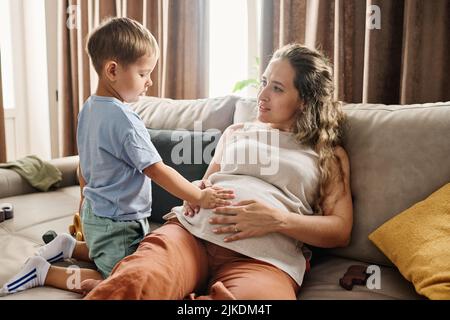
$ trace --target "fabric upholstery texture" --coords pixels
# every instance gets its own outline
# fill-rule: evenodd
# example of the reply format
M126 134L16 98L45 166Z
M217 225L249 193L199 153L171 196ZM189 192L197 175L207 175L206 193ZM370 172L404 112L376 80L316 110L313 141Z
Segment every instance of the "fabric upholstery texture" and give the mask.
M239 98L236 96L228 96L220 98L190 100L181 100L165 99L150 97L141 97L139 101L130 105L133 110L142 118L147 128L158 129L166 129L170 130L185 129L193 131L205 131L211 129L215 129L223 132L232 122L235 109L235 103Z
M220 137L220 132L202 132L175 130L162 130L148 129L153 143L158 151L165 164L172 167L176 170L189 181L200 180L203 176L213 155L214 150ZM151 221L162 223L163 221L162 216L171 211L173 207L181 205L182 201L171 194L152 181L152 214L150 218Z
M350 175L354 209L354 222L351 243L347 248L331 249L331 253L347 258L385 265L393 265L367 238L368 234L389 219L421 200L446 183L450 181L450 167L448 163L450 156L450 145L448 136L450 132L450 102L444 103L409 105L388 105L350 104L344 106L347 118L343 145L349 156L351 171Z
M233 123L238 123L251 122L256 120L257 114L257 104L256 99L239 99L236 103L236 108L233 119Z

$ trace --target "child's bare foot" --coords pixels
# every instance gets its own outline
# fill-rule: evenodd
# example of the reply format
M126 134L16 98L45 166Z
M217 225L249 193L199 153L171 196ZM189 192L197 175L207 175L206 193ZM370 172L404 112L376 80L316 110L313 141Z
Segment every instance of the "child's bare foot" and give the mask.
M104 280L102 280L88 279L81 282L81 289L82 293L84 296L88 294L91 291L98 285Z

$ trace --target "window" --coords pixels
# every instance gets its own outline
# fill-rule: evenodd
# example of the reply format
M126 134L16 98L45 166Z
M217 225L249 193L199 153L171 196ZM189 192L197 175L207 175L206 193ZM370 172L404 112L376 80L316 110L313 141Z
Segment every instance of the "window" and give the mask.
M0 22L0 35L3 91L5 111L5 127L7 151L7 161L18 159L30 154L34 154L44 159L50 158L49 109L47 67L45 9L46 2L42 1L12 0L0 0L1 17Z
M257 77L257 72L255 63L257 54L258 40L258 34L257 29L259 0L230 0L224 1L210 0L209 5L210 10L209 49L209 97L215 97L233 94L244 96L255 96L255 90L250 88L234 93L232 92L235 84L239 81Z
M10 14L10 0L0 0L0 12L2 12L2 17L0 20L0 37L1 59L1 63L3 95L3 105L5 109L11 109L15 107L14 94L12 59L11 25Z

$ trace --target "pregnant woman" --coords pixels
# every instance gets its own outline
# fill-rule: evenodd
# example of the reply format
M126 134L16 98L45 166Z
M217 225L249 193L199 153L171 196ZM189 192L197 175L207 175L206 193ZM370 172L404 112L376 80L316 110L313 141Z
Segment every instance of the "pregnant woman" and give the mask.
M211 210L195 208L188 203L174 209L167 217L167 222L144 238L136 252L120 261L114 268L110 277L103 281L89 280L81 283L88 299L295 299L301 286L305 272L309 269L310 252L303 244L326 248L348 246L352 227L352 204L349 180L350 169L347 154L340 144L341 133L344 116L339 103L333 101L332 69L326 58L319 52L298 44L290 44L276 51L262 77L258 98L258 122L231 125L221 137L213 159L204 176L202 187L212 185L233 189L236 197L232 205Z

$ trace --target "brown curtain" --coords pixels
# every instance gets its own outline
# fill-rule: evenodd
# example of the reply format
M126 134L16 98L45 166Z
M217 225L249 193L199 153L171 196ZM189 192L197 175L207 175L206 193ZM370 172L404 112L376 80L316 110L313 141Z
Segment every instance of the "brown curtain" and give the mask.
M6 147L5 128L5 122L3 104L2 83L1 61L1 55L0 58L0 163L2 163L6 162Z
M58 55L60 68L59 77L59 91L60 128L59 132L60 148L60 156L65 156L77 154L76 145L76 138L77 116L84 102L95 89L97 78L84 49L87 36L105 17L129 17L140 22L150 30L157 40L161 50L161 55L157 65L152 75L153 85L149 90L147 94L151 96L164 97L178 99L193 99L206 97L208 90L208 75L207 71L208 59L208 32L207 1L201 0L66 0L60 2L58 27L59 43ZM79 6L79 24L74 28L68 28L68 20L71 16L70 6Z
M205 98L208 94L208 9L208 1L186 0L179 0L169 2L168 19L168 37L166 54L165 75L164 81L163 96L179 99L186 99Z
M450 73L450 60L447 55L450 50L450 38L447 33L450 28L450 1L444 0L427 1L423 0L263 0L262 19L262 35L261 53L262 69L266 66L271 53L281 45L292 42L299 42L313 48L319 48L333 61L334 67L337 99L348 102L361 102L395 104L423 103L450 100L450 82L444 77ZM380 28L369 29L370 17L375 17L376 12L367 10L377 5L380 10Z

